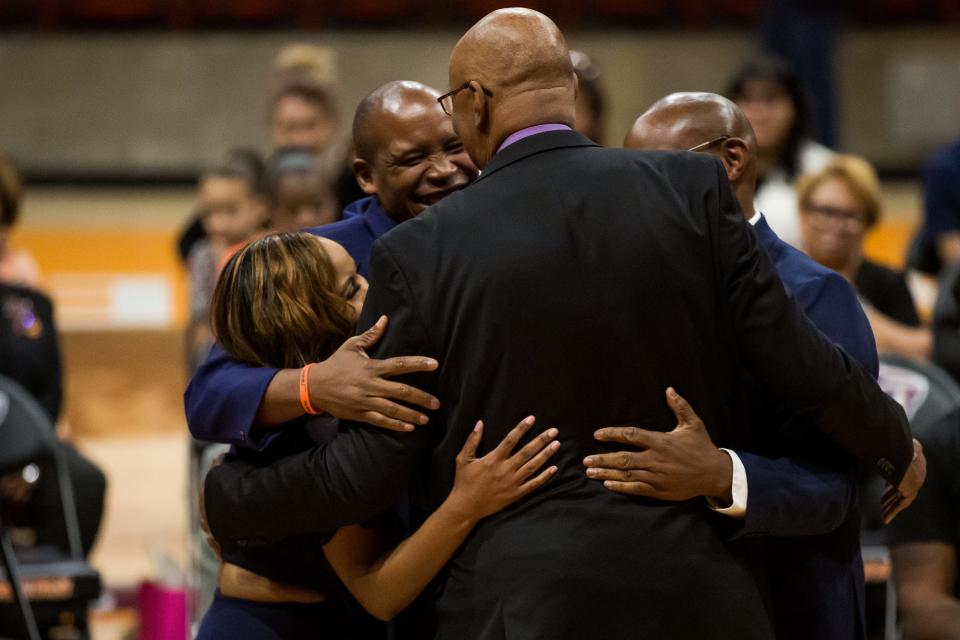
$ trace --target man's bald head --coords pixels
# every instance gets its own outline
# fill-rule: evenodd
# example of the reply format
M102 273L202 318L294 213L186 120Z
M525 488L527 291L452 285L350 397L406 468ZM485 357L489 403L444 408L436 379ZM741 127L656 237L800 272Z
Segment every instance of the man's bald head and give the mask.
M534 124L551 123L574 124L576 81L564 36L550 18L533 10L521 8L509 8L494 11L483 18L467 31L454 48L449 63L450 90L470 84L454 101L454 124L475 160L485 163L502 140L515 131Z
M435 99L440 95L438 91L420 82L403 80L394 80L386 83L375 89L361 100L355 112L352 131L354 144L357 157L370 162L383 141L385 133L389 135L391 120L413 116L422 110L441 111Z
M455 46L450 61L450 73L469 79L475 79L492 89L497 89L506 94L545 89L562 88L573 89L573 69L565 39L560 31L550 18L536 11L520 8L508 8L492 12L471 27Z
M735 103L717 94L700 92L685 92L671 94L659 100L638 118L628 134L624 143L624 147L677 151L690 149L709 141L724 137L739 138L748 144L754 153L755 145L754 134L747 118Z
M659 100L638 118L627 135L623 145L628 148L669 151L693 150L714 153L723 161L730 181L735 190L744 214L749 217L753 215L756 178L757 148L754 132L742 110L733 102L717 94L698 92L673 93Z

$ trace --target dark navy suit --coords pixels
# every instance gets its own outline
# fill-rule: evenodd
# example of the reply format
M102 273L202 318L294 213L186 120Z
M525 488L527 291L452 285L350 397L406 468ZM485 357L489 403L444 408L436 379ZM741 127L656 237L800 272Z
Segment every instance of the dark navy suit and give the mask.
M771 595L777 639L845 640L864 637L864 577L859 542L859 515L856 468L852 459L805 425L787 425L793 442L784 447L772 446L758 450L765 455L737 451L746 471L749 496L745 518L738 536L769 536L766 540ZM876 376L879 369L873 333L850 284L842 277L778 238L762 217L754 226L761 244L770 257L781 280L814 325ZM760 424L755 431L769 433L772 425ZM789 447L790 459L779 457Z
M191 434L198 440L261 448L269 441L269 436L257 439L250 432L263 396L277 369L255 366L231 360L219 345L215 345L207 359L196 372L185 393L185 411ZM343 246L356 262L358 273L367 276L370 251L374 241L395 226L396 222L386 214L375 197L368 197L350 204L344 211L344 219L338 222L304 230L316 235L334 240Z

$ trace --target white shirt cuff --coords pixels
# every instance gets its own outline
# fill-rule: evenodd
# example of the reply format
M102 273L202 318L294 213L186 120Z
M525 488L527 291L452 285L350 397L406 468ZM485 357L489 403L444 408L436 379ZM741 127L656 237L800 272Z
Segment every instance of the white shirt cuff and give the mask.
M748 485L745 467L737 454L732 450L721 448L731 459L732 465L732 504L726 507L722 507L714 500L708 497L706 499L710 509L730 517L743 518L746 514L748 495Z

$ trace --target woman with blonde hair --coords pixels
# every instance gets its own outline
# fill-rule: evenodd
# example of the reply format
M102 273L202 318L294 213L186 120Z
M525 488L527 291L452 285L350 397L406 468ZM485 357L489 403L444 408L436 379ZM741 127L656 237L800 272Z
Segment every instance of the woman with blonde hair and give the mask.
M803 249L816 261L846 277L856 288L873 329L879 352L904 355L915 359L927 359L932 345L931 331L921 324L913 299L903 275L868 259L863 254L863 245L866 234L879 220L881 213L881 198L879 181L873 168L865 159L851 155L837 155L820 170L802 175L797 181L796 186Z
M388 621L410 604L443 567L479 520L500 510L548 482L557 467L541 468L559 447L556 428L547 430L516 451L512 451L535 421L530 416L519 423L492 452L481 458L474 457L484 429L479 421L457 457L455 485L447 498L414 534L397 545L396 524L391 512L373 522L342 527L329 541L316 536L298 537L265 554L256 548L224 555L218 592L202 623L199 639L360 638L384 637L375 630L359 629L343 598L347 591L375 617ZM366 280L356 273L354 262L340 244L305 233L283 233L260 238L238 251L225 266L215 290L212 307L212 327L225 350L236 360L272 367L303 367L302 378L307 378L310 364L331 355L352 332L367 290ZM260 451L246 450L235 453L263 464L336 438L336 419L315 413L281 426L271 441Z

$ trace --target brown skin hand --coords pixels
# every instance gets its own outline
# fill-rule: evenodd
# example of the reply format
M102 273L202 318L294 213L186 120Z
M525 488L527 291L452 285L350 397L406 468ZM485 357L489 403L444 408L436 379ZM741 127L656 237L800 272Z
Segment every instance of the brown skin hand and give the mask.
M486 165L504 139L516 131L536 124L557 123L573 126L576 112L575 101L577 82L564 37L554 23L541 13L527 9L514 8L495 11L479 21L462 37L453 50L449 64L449 84L451 91L469 82L469 88L456 94L453 100L453 124L475 164L481 168Z
M677 419L677 427L669 432L657 432L629 426L603 428L594 433L598 441L629 445L639 450L587 456L583 462L587 469L586 474L589 478L602 481L607 489L621 493L673 501L687 500L700 496L708 497L723 505L732 503L731 487L733 471L731 458L714 445L704 424L686 400L670 388L666 394L666 400Z

